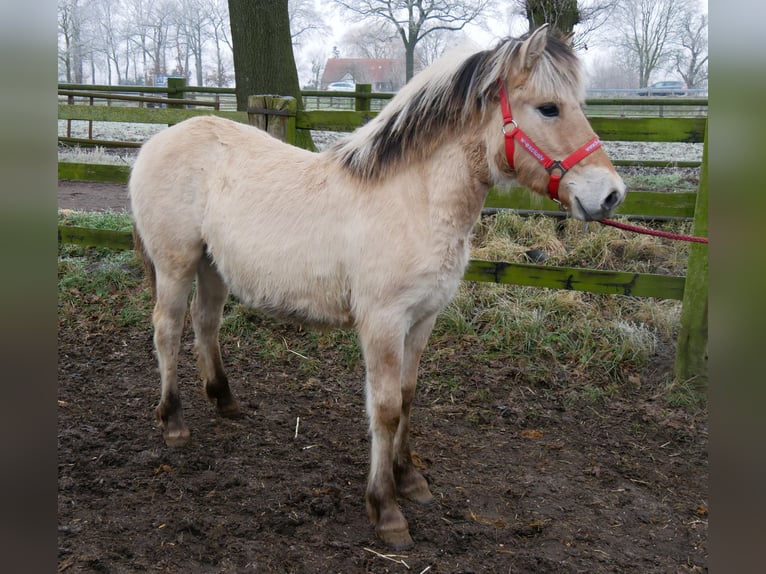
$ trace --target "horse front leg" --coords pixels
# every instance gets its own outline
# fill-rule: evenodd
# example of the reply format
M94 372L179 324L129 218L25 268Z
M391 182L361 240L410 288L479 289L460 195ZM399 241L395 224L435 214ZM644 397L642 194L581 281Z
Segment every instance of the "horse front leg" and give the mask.
M371 444L371 461L366 496L366 504L368 515L378 537L395 549L409 548L413 545L406 520L396 500L396 489L393 470L395 436L400 422L402 406L401 380L404 333L388 332L378 324L359 332L366 365L366 406L370 424Z
M154 340L161 380L161 399L155 410L156 417L163 430L163 436L167 446L183 446L189 442L190 432L183 419L177 372L181 335L183 330L188 294L191 287L191 276L178 278L165 275L157 271L157 298L153 314Z
M402 410L395 438L394 476L398 493L403 497L421 504L426 504L434 500L427 482L413 463L409 438L411 407L415 392L418 372L419 362L433 328L436 318L436 314L416 323L410 330L405 340L401 385L402 403Z

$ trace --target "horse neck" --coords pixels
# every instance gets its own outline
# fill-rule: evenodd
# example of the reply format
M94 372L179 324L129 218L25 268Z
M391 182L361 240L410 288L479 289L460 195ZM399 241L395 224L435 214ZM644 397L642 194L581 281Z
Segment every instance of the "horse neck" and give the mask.
M427 172L428 176L427 190L430 218L433 224L446 225L461 234L468 234L480 215L488 191L491 184L485 142L477 137L464 135L437 147L429 159Z

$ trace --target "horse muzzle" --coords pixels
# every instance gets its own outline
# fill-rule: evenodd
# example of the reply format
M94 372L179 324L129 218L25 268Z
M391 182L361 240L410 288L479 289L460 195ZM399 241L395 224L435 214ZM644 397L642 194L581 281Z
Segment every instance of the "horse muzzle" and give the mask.
M623 201L626 195L626 188L624 183L617 173L604 167L593 166L569 173L562 186L566 191L566 208L576 220L592 221L610 217Z

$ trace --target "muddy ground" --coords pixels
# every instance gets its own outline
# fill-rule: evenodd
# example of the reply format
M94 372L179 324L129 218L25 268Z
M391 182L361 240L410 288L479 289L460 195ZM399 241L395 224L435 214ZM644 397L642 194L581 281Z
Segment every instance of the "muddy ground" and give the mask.
M364 495L369 450L362 390L363 364L329 347L313 358L320 368L308 375L300 357L286 351L266 365L250 357L247 341L223 349L230 380L245 414L237 420L220 419L202 396L187 328L179 370L186 418L192 430L192 444L180 450L165 448L152 414L160 391L149 322L119 329L94 317L73 322L62 316L59 323L58 538L59 572L113 572L444 573L707 572L707 417L703 409L669 407L662 393L672 371L673 348L660 348L647 369L632 376L604 399L586 400L571 388L583 384L581 373L559 372L550 380L534 380L513 357L485 360L478 340L459 340L426 349L413 418L413 447L436 500L425 507L402 501L416 547L393 557L375 538L365 516ZM74 209L125 208L124 185L61 183L59 207ZM264 325L285 348L298 348L305 333L293 326ZM597 388L608 379L592 372L590 383Z

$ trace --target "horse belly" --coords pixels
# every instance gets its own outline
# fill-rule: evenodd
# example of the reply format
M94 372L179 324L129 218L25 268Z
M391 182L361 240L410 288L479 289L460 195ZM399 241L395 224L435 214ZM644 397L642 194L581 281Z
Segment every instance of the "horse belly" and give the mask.
M247 306L257 309L274 318L314 327L328 327L343 328L353 326L354 321L349 306L344 302L336 297L332 297L332 291L324 286L321 281L316 281L316 293L292 292L283 289L266 293L258 293L250 290L239 295L233 291Z
M301 252L279 251L278 245L264 246L245 252L237 248L227 251L223 257L216 257L216 250L212 249L212 255L220 272L232 293L246 305L275 318L314 326L331 327L347 327L353 324L349 293L338 263L319 261Z

